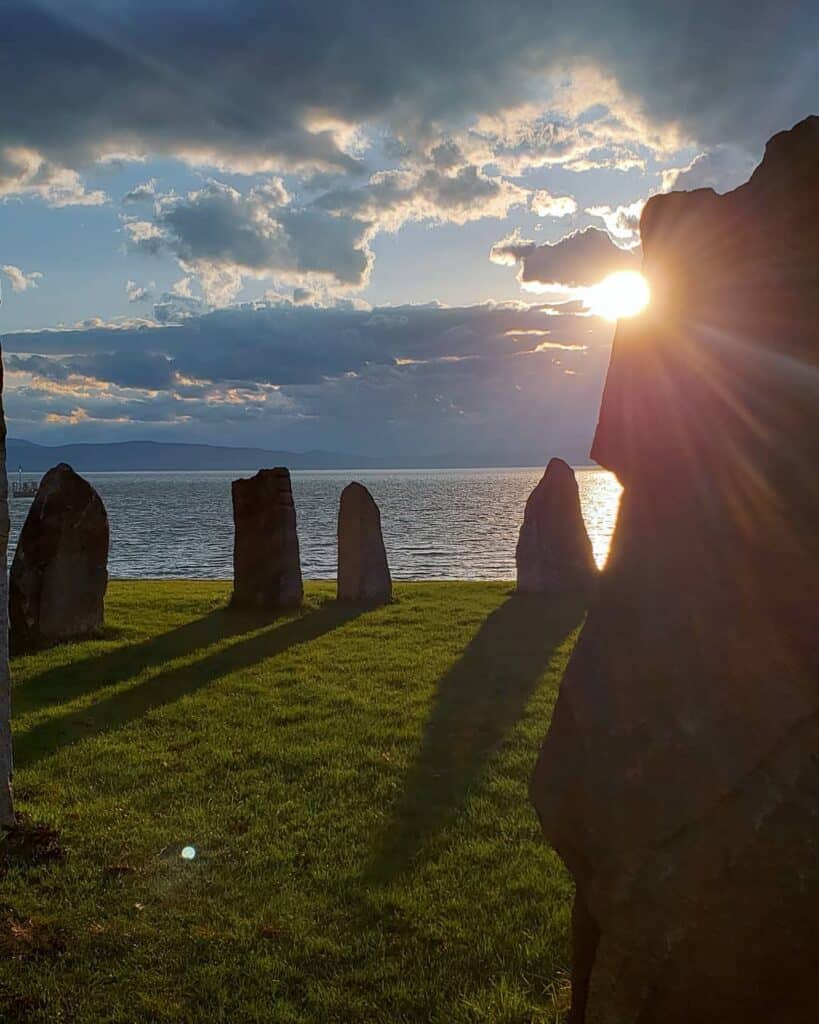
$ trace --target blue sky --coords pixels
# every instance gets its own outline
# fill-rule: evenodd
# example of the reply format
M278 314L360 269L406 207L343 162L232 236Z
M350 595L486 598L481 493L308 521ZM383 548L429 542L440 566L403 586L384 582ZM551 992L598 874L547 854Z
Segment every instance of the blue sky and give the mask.
M584 292L610 270L639 264L637 223L643 202L656 191L707 186L725 190L747 180L770 134L819 109L819 76L814 47L819 21L815 2L747 7L734 3L657 5L588 3L314 4L106 2L10 3L0 13L6 55L0 74L6 104L0 128L0 263L9 434L50 443L148 438L406 455L445 453L539 462L557 454L579 461L588 450L613 330L588 310Z

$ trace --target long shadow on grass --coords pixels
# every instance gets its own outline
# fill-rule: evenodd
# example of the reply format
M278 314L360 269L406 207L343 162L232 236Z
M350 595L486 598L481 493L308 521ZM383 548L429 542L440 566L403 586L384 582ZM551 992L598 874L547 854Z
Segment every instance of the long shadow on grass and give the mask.
M14 715L21 715L49 705L66 703L102 688L120 683L140 672L188 655L219 642L260 628L271 621L269 615L239 612L224 606L198 619L141 642L123 645L111 650L75 661L45 669L14 688Z
M27 767L72 743L116 729L143 716L149 711L173 702L233 672L248 668L298 645L308 643L362 614L363 608L328 601L314 611L276 624L244 641L239 641L197 661L159 672L142 682L105 698L90 706L50 719L14 738L16 767ZM138 667L131 660L132 675ZM247 624L247 618L240 615L240 620Z
M473 783L520 717L557 647L580 622L586 606L579 599L561 602L530 595L513 595L487 618L461 658L440 680L435 705L426 726L420 750L406 779L403 794L384 835L369 872L373 881L388 882L418 862L421 849L454 815L465 802Z

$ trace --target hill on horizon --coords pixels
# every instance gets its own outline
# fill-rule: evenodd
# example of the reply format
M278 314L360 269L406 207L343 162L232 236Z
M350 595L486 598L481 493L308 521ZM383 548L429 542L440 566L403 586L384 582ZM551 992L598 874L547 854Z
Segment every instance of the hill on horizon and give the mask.
M24 472L43 472L60 462L66 462L79 472L222 470L248 470L279 465L295 469L477 468L481 467L545 465L549 457L525 459L456 456L452 455L380 457L317 450L304 452L248 447L235 447L189 443L142 441L129 441L105 443L79 443L51 446L16 438L7 438L7 474L14 474L21 465ZM580 459L576 464L589 464L589 459Z

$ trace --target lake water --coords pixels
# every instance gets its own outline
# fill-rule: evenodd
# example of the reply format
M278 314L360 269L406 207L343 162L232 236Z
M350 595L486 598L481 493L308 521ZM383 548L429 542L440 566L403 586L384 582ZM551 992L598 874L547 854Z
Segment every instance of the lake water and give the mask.
M381 509L383 530L392 574L395 579L514 579L514 552L526 499L542 474L543 468L522 469L299 471L292 472L303 571L305 578L334 578L336 570L336 519L340 492L354 478L367 485ZM168 473L86 473L107 506L111 531L109 574L119 578L231 578L233 530L229 482L244 473L234 471ZM583 512L599 566L605 562L617 512L621 487L612 473L597 469L576 470ZM10 502L12 526L9 558L31 501L13 498Z

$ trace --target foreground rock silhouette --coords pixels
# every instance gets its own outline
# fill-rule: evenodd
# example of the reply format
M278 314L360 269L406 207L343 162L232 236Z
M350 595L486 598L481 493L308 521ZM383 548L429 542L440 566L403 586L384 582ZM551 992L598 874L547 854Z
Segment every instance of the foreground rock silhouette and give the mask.
M530 789L546 835L567 863L577 884L573 928L573 1024L816 1024L816 952L819 929L819 457L819 118L811 118L770 140L763 162L746 185L722 197L709 190L653 197L641 216L644 265L654 296L648 314L618 326L592 456L618 475L625 489L610 557L561 690Z
M572 468L561 459L552 457L543 476L528 498L516 550L517 590L523 593L559 594L585 592L593 585L597 572L591 543L582 517L577 482Z
M59 463L43 476L21 531L10 573L9 594L10 639L13 651L20 651L88 636L103 627L104 601L108 578L109 525L105 506L95 489L66 463Z
M352 482L344 488L340 499L338 521L338 556L337 595L339 600L369 604L385 603L391 600L392 592L391 578L382 534L380 512L368 489L358 482Z
M295 512L289 472L285 467L259 470L254 477L234 480L231 486L235 534L234 541L234 586L232 602L235 607L273 611L300 606L304 598Z
M0 826L11 829L15 824L12 779L11 686L9 658L9 630L0 628ZM3 404L4 373L2 359L0 354L0 557L2 568L0 575L0 609L8 609L8 585L7 554L10 523L8 500L8 482L6 468L6 425Z

